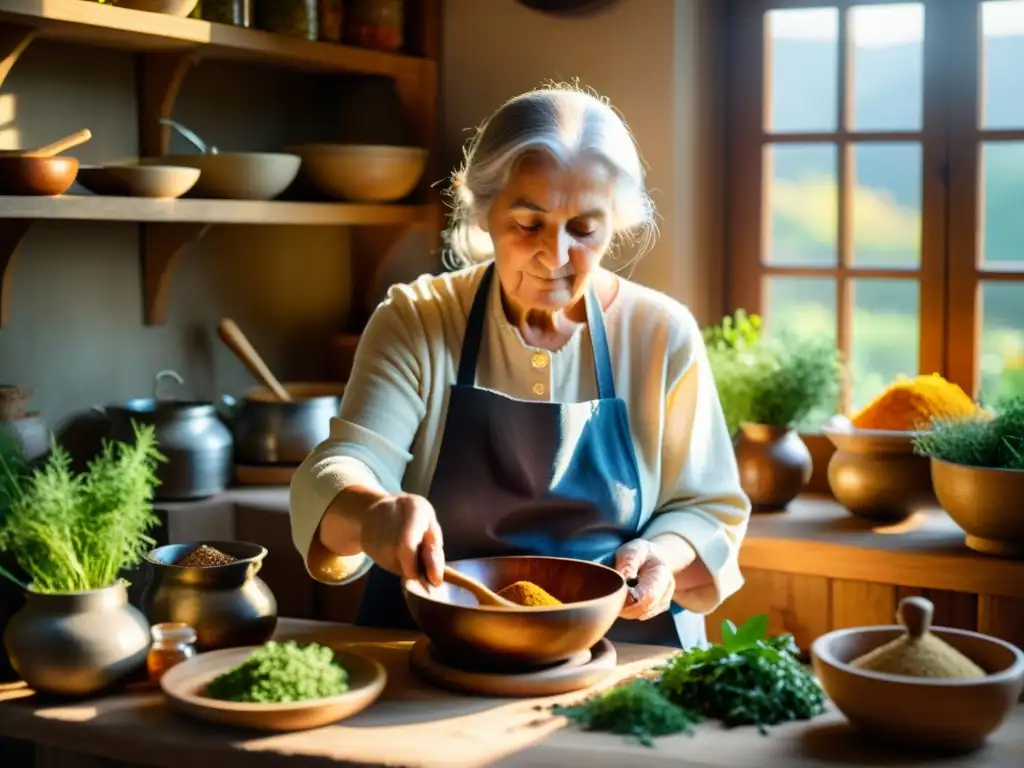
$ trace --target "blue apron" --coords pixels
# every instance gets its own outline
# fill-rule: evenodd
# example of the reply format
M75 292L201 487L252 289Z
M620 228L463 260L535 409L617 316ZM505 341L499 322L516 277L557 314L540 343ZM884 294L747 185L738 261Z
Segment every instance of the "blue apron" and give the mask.
M616 548L640 535L642 518L641 485L625 401L617 398L602 311L593 288L587 292L585 302L597 382L598 400L565 404L523 401L475 386L476 372L494 271L493 263L485 270L471 309L462 348L456 384L451 387L443 439L428 497L434 508L443 534L447 560L505 555L528 554L575 558L613 565ZM608 635L611 640L687 648L704 642L704 617L686 612L674 602L670 610L648 621L618 620ZM402 595L399 577L374 565L356 622L360 625L415 629Z

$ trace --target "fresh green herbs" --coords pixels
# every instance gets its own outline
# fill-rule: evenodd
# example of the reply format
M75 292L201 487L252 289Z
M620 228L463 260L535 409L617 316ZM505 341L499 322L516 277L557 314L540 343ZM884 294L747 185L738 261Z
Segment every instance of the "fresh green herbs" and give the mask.
M698 720L666 698L655 681L644 679L635 679L575 706L555 706L553 713L565 717L579 725L583 729L632 736L646 746L652 745L654 737L679 733L689 732Z
M0 507L0 551L11 556L28 578L34 592L61 593L104 588L113 585L121 571L137 565L154 542L147 532L159 522L150 505L156 482L155 469L163 459L157 448L152 427L136 427L133 444L108 442L82 475L72 472L70 455L56 443L45 461L33 471L21 471L18 461L7 454L0 455L0 472L5 478L2 490L4 507Z
M933 422L932 428L915 439L915 449L917 453L954 464L995 469L1024 470L1024 396L1003 401L994 408L994 415L985 413L976 418L955 420L940 420Z
M282 643L269 642L251 655L246 661L215 678L206 688L205 695L218 700L255 703L278 703L304 701L340 695L348 690L347 672L334 661L334 652L328 647L313 643L301 645L292 640Z
M703 336L728 427L733 434L745 422L781 427L797 427L833 411L836 405L842 373L839 353L834 344L827 341L798 338L770 338L763 335L761 319L755 315L748 315L741 310L731 317L725 317L719 325L704 328Z
M737 629L731 621L722 622L722 643L681 652L656 671L652 679L637 679L597 695L578 705L553 709L555 714L565 716L585 729L631 735L647 745L657 736L690 731L692 725L705 719L719 720L727 727L754 725L764 734L768 726L790 721L810 719L824 712L826 698L816 679L797 659L798 649L791 635L767 636L767 615L757 615Z

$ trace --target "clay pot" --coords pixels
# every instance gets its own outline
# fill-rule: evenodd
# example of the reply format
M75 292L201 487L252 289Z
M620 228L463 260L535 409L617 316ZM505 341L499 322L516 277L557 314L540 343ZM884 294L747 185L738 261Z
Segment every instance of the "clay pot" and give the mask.
M932 458L931 463L931 479L940 505L966 533L966 545L977 552L1004 557L1024 558L1024 506L1020 503L1024 496L1024 471L986 468L954 464Z
M812 457L807 447L794 429L760 424L744 423L741 427L735 446L741 485L756 510L768 511L784 509L804 488L809 481L813 470Z
M38 692L61 696L88 696L113 690L129 682L144 670L151 639L149 624L141 612L129 603L126 584L118 583L107 588L73 593L43 594L30 591L26 594L26 605L11 618L4 635L4 642L12 667L29 686Z

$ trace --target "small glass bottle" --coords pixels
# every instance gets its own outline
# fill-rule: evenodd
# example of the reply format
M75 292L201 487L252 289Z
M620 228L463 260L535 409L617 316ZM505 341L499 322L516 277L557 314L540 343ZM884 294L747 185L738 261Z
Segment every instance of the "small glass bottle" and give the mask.
M197 655L195 644L197 638L195 630L187 624L179 622L157 624L151 627L152 643L147 659L147 666L149 681L156 686L164 674L176 665Z

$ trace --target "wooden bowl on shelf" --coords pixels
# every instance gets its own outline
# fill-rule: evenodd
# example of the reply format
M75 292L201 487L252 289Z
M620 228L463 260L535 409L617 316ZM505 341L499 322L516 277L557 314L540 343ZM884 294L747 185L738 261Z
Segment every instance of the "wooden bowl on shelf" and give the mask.
M215 154L186 154L144 159L140 163L146 165L190 167L201 171L199 178L188 194L192 198L238 200L272 200L284 192L292 183L298 174L301 161L297 155L282 153L258 152L246 152L230 153L224 152Z
M419 580L406 580L403 584L405 599L414 620L444 657L477 667L505 670L520 670L556 664L592 648L606 634L620 614L626 600L627 586L622 576L611 568L586 561L549 557L512 556L463 560L450 563L451 567L470 576L495 592L517 581L531 581L563 602L559 606L513 609L481 606L470 593L446 582L439 587L425 587Z
M921 678L870 671L851 666L853 660L903 635L905 627L893 625L843 629L824 634L812 643L811 652L814 671L831 700L853 725L883 740L903 746L961 751L977 748L1000 726L1016 705L1024 686L1024 653L1009 643L978 633L957 629L933 627L930 632L976 662L988 675L978 679Z
M836 448L828 464L828 480L833 495L851 514L874 522L891 523L902 521L918 510L936 506L936 499L933 490L928 458L914 453L913 440L920 433L857 429L844 417L835 417L822 426L822 431Z
M75 181L79 168L79 161L75 158L62 156L50 157L6 156L0 155L0 195L19 196L53 196L60 195L67 191Z
M120 8L150 12L181 17L186 17L198 6L199 0L116 0L115 5Z
M973 550L984 554L1014 558L1024 558L1024 471L974 467L955 464L931 458L931 476L939 504L966 533L966 545Z
M176 166L138 165L125 163L100 166L87 166L80 168L77 180L80 185L97 195L135 197L155 199L177 199L194 187L202 172L192 167Z
M411 194L425 172L428 154L426 149L411 147L330 144L307 144L287 148L302 158L301 175L311 184L322 192L333 197L354 202L373 203L395 202Z

